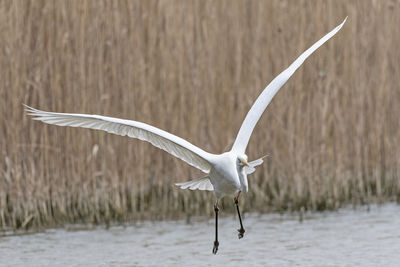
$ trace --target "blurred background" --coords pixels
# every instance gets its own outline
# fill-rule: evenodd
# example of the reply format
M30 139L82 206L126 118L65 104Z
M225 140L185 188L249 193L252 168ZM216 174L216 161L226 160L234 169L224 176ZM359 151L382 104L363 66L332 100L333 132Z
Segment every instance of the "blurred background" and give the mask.
M360 204L400 200L399 162L400 57L398 28L400 24L400 2L395 0L265 1L25 1L0 1L0 230L57 226L67 223L110 223L147 219L188 218L193 215L212 215L214 199L212 192L190 192L176 189L174 183L200 177L202 173L147 143L98 131L52 126L33 121L24 112L23 103L47 111L99 114L141 121L171 132L212 153L220 153L230 149L245 115L257 97L271 80L288 66L306 49L348 16L347 22L338 34L313 54L278 93L257 125L250 141L247 153L250 161L267 154L266 162L249 177L250 192L241 200L244 212L290 211L336 209L347 204ZM227 197L222 205L225 212L234 211L233 201Z

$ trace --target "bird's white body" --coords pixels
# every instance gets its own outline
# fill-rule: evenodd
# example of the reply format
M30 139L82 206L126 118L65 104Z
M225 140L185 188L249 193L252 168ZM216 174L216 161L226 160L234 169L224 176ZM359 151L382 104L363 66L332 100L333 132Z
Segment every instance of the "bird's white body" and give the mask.
M213 164L209 174L210 180L217 198L220 198L226 195L232 195L237 193L240 191L247 191L248 188L247 183L247 176L244 172L244 167L238 165L238 155L231 151L219 155L215 157Z
M219 155L209 153L179 137L147 124L135 121L121 119L97 115L66 113L59 113L42 111L27 106L27 111L38 120L48 123L62 126L81 127L102 130L118 135L127 136L149 142L155 146L179 158L206 173L204 177L187 182L176 184L184 189L188 188L194 190L194 189L214 191L218 199L226 195L230 195L248 191L248 186L247 175L255 171L255 167L263 163L262 158L249 163L245 154L246 148L255 125L274 96L278 91L301 65L307 57L311 55L314 51L338 32L343 25L345 21L323 37L301 55L285 70L274 79L263 91L251 108L242 124L236 139L231 150Z

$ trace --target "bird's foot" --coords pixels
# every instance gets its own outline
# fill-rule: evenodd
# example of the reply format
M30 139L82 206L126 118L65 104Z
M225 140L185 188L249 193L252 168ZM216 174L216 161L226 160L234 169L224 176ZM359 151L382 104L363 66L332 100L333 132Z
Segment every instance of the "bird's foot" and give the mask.
M239 231L238 236L239 239L243 238L245 231L242 227L241 229L238 229L238 233Z
M219 242L218 241L214 241L214 244L212 252L214 255L217 253L219 245Z

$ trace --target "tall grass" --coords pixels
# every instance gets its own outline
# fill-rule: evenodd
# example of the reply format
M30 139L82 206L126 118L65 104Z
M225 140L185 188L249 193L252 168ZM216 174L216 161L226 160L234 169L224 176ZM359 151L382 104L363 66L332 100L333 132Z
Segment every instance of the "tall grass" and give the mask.
M297 210L302 209L320 210L337 208L346 203L400 200L399 160L400 68L399 1L281 1L168 1L38 1L0 1L0 230L61 225L66 222L101 223L142 219L160 219L212 213L213 193L179 191L172 184L202 175L197 170L146 143L97 131L51 126L33 121L23 113L22 102L42 110L101 114L142 121L171 132L210 152L219 153L230 147L248 110L265 85L284 69L304 50L348 16L348 21L338 34L311 57L277 95L255 129L248 150L250 160L266 154L271 156L249 179L250 191L241 201L245 211ZM225 211L233 208L230 198L225 200Z

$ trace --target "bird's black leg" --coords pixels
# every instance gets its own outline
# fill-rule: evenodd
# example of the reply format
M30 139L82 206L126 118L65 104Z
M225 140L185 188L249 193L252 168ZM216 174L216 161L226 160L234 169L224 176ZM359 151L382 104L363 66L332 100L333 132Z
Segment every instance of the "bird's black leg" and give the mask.
M214 243L213 250L212 249L213 254L216 254L218 250L219 245L218 238L218 212L219 210L218 205L218 201L217 201L214 206L215 216L215 239Z
M245 232L242 222L241 215L239 210L238 199L240 194L240 190L238 194L234 199L235 203L239 219L240 225L240 229L238 229L238 237L239 239L243 238Z

